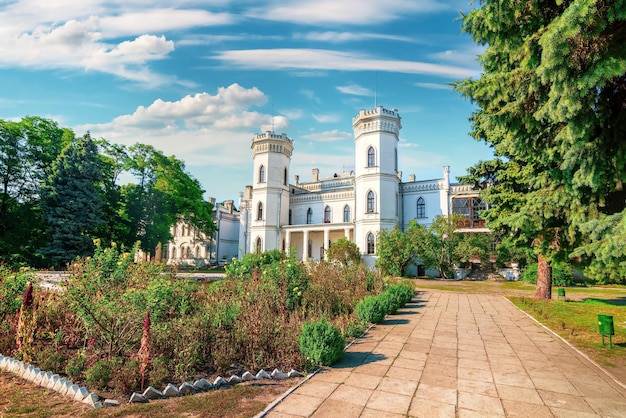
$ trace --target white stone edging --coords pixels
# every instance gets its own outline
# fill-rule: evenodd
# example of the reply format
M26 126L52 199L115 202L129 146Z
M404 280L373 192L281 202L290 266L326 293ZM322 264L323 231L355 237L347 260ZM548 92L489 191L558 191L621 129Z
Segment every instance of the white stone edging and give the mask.
M7 356L0 355L0 369L14 374L39 386L55 391L62 395L91 406L95 409L103 407L100 397L95 393L91 392L85 387L78 386L71 381L65 378L51 372L47 372L18 360Z

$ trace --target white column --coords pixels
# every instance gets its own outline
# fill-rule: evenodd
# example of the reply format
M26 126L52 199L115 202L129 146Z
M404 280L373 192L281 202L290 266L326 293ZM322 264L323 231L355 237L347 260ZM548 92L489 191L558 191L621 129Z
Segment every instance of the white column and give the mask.
M327 251L329 247L329 229L327 228L325 229L324 230L324 240L323 244L324 252L324 260L326 260L328 259L327 255Z
M305 229L303 232L303 253L302 258L303 256L303 261L306 262L308 261L308 252L309 248L308 244L309 236L309 231Z
M350 241L350 230L349 228L345 228L344 231L344 235L347 240Z
M291 239L290 241L291 231L289 230L288 229L285 233L285 251L288 256L290 253L290 246Z

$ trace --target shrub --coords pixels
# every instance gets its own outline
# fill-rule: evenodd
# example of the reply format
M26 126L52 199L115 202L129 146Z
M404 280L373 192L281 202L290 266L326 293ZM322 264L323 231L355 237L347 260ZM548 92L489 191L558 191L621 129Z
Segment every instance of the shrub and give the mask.
M97 360L93 365L86 370L84 372L86 382L90 387L94 387L101 390L107 387L112 377L113 372L117 369L117 362L114 360Z
M574 284L573 273L571 268L568 264L555 262L556 263L552 263L552 286L571 286ZM538 266L537 262L529 265L522 273L521 280L532 284L537 284Z
M395 295L388 291L386 291L377 296L380 305L386 314L394 314L402 305L398 299Z
M323 318L315 322L305 322L302 327L302 331L299 340L299 345L300 351L310 364L315 365L331 365L342 357L344 353L345 341L338 329Z
M141 378L140 373L140 363L136 358L132 358L129 360L125 360L122 366L116 371L112 377L110 384L116 388L123 391L125 393L130 393L139 390Z
M384 318L386 313L385 308L381 303L378 297L372 296L368 296L358 303L357 304L355 310L355 315L361 320L366 322L377 323L381 322Z
M80 350L76 355L70 358L65 369L66 374L72 379L77 379L81 377L85 368L86 363L87 359L86 355Z

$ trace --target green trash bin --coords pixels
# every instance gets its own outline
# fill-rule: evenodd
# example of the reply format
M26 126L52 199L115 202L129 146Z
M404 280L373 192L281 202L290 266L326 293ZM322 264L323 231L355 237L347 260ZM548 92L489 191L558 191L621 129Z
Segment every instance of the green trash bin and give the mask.
M565 289L563 288L558 288L557 291L558 299L562 299L561 298L565 299L566 297Z
M610 342L610 347L612 350L612 337L614 334L614 327L613 316L600 314L599 313L598 318L599 331L602 336L602 342L605 346L604 337L608 335Z

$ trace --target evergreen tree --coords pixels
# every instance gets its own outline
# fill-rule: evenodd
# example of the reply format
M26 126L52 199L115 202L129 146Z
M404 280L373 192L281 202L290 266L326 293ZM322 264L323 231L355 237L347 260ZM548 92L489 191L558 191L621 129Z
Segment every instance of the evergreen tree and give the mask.
M623 183L626 179L626 143L623 139L626 124L626 0L592 0L516 1L483 0L479 9L472 10L463 20L463 29L487 49L479 59L484 71L479 79L458 81L454 87L479 107L472 116L473 136L492 146L503 167L498 175L499 185L490 192L489 227L535 249L539 263L536 298L551 298L551 262L568 258L574 249L583 245L588 255L594 255L594 247L584 245L594 240L594 232L606 238L623 217L626 199ZM612 251L613 256L626 259L626 250L622 247Z
M102 173L97 148L88 133L74 144L67 147L53 164L51 173L41 191L41 207L43 211L43 217L47 224L49 240L42 253L49 258L55 267L60 267L79 256L84 256L92 254L94 249L93 232L103 221L101 214L103 203L100 189L102 180Z

